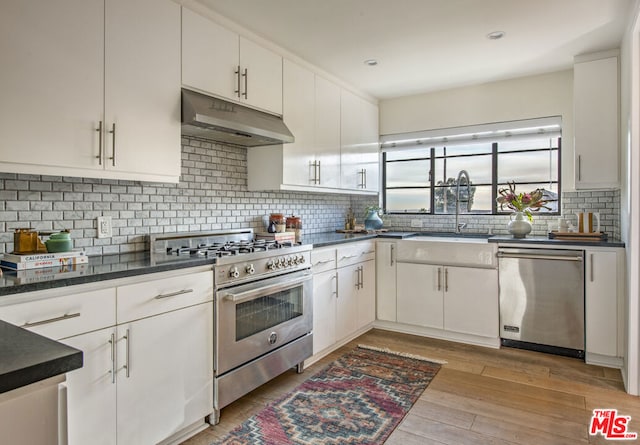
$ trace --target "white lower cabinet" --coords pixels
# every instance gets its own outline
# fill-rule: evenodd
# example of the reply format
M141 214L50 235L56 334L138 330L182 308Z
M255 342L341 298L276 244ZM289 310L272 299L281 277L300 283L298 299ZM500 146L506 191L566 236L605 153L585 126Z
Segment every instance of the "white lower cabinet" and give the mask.
M67 408L68 444L83 444L108 445L117 443L116 434L116 388L115 365L112 361L115 357L115 345L116 333L115 328L109 328L80 335L63 340L62 342L83 351L83 367L67 374Z
M493 338L498 337L499 320L498 295L498 278L496 269L490 269L407 263L398 263L397 268L397 322L454 332Z
M173 436L178 437L205 425L204 418L213 411L213 274L210 269L197 272L164 273L121 280L115 285L96 290L93 284L87 292L84 286L62 288L13 296L0 303L0 318L77 348L83 351L83 367L68 373L66 382L67 408L66 419L68 443L72 445L89 443L103 445L155 444Z
M396 253L397 245L396 241L376 240L376 302L377 320L395 322L397 319L397 296L396 292L397 282L397 270Z
M623 309L624 287L624 250L609 248L590 248L585 250L585 347L587 363L598 364L608 366L622 366L623 348L623 336L624 316Z
M146 444L157 443L202 419L212 411L213 404L212 369L212 348L208 346L213 330L213 303L206 303L117 326L118 350L117 362L119 366L117 381L117 444Z
M314 274L313 279L313 352L315 354L327 348L336 342L337 284L336 277L337 277L335 269Z
M311 256L312 268L314 275L314 341L313 354L316 359L334 350L371 326L375 320L375 241L361 241L337 248L333 247L314 249Z

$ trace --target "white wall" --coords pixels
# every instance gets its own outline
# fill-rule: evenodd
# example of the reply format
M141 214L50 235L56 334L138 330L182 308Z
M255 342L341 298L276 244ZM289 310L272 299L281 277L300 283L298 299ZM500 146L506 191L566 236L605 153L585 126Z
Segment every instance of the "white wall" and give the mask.
M563 121L562 174L564 191L573 189L573 69L557 72L459 88L412 96L384 100L379 103L380 121L380 133L384 135L399 133L516 120L558 115L562 116Z

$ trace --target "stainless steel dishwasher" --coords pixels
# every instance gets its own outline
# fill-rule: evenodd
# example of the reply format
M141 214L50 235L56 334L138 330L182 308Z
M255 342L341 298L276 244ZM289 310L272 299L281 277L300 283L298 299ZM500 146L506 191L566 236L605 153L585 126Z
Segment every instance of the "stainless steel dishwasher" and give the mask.
M584 358L585 333L584 327L584 253L580 250L567 250L499 247L498 251L500 315L500 331L501 341L504 346L517 347L568 356Z

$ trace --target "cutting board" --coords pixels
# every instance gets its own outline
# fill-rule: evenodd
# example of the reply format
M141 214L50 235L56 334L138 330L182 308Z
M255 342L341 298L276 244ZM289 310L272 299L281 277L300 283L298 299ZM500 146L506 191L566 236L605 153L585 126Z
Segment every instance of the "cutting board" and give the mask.
M564 239L569 240L592 241L603 241L608 239L608 235L603 232L567 232L551 231L548 235L549 239Z

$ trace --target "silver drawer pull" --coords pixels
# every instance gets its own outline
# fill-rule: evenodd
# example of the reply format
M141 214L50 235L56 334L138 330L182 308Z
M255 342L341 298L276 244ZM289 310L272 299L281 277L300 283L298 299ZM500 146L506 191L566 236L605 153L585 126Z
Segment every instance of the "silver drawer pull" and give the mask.
M342 255L341 260L346 259L358 257L360 255L346 255L348 256L343 256Z
M79 311L78 313L68 314L53 318L34 322L28 322L22 325L21 327L26 328L28 328L42 325L64 320L78 317L81 315Z
M154 299L162 299L176 296L193 292L195 290L191 289L184 289L186 290L182 290L170 293L157 295Z
M314 265L325 264L330 263L334 261L334 260L329 259L331 260L328 260L318 261L312 265L316 266Z
M367 254L375 253L375 250L371 250L363 252L362 251L362 255Z

